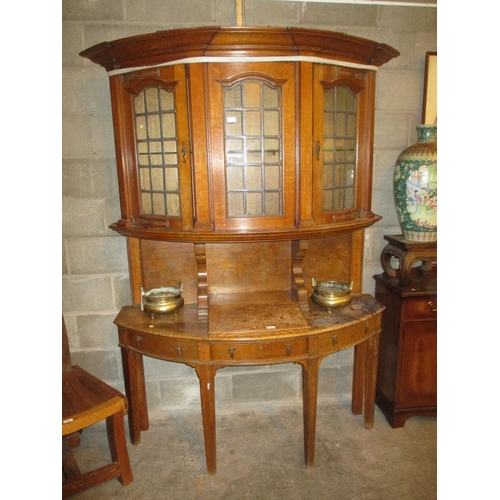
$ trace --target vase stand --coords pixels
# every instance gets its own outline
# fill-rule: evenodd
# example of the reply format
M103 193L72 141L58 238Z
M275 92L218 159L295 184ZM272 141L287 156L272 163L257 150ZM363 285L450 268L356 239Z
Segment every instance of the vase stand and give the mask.
M382 251L380 259L384 274L388 277L400 279L401 283L408 284L412 275L417 272L425 274L432 270L437 264L437 242L416 242L407 240L401 235L385 235L383 238L389 242ZM392 257L399 259L399 268L392 267ZM419 261L421 262L419 266L413 266Z

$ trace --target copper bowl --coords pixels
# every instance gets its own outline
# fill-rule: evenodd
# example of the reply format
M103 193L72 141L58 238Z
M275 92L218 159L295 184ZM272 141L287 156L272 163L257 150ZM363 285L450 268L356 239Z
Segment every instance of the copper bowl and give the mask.
M183 306L184 300L181 295L183 288L182 282L180 282L178 287L161 287L155 288L145 291L141 288L141 306L142 310L149 314L152 319L157 315L169 314L173 312L175 316L178 314L178 310Z
M317 282L313 276L312 280L312 284L314 291L311 296L312 300L317 304L326 309L331 314L332 309L348 305L352 300L351 291L354 283L349 284L336 281L323 281Z

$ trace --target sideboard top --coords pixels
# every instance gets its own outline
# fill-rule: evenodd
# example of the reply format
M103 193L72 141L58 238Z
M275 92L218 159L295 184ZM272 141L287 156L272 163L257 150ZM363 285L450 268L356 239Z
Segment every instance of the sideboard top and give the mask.
M87 58L103 67L109 72L123 72L143 67L159 66L187 60L196 61L201 59L208 60L212 58L286 58L298 60L305 59L359 66L376 69L400 54L397 50L385 44L336 32L301 28L259 27L214 27L187 28L161 31L100 43L81 52L80 56Z

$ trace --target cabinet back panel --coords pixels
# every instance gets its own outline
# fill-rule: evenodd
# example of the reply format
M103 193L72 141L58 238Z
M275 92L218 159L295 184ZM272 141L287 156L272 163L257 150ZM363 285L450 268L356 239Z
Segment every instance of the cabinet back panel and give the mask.
M193 243L171 242L165 242L149 240L141 240L141 261L143 276L143 286L145 290L152 288L164 286L177 286L180 280L183 284L183 291L182 295L186 304L193 304L197 303L197 290L198 286L197 275L197 265Z
M313 292L311 281L313 276L319 281L341 281L347 283L351 282L351 256L352 238L350 234L344 234L325 238L313 239L309 240L309 246L304 258L303 269L303 273L306 287L309 293Z
M208 291L210 295L216 294L247 293L275 291L289 291L291 286L291 241L281 242L229 243L216 243L206 244L206 248L208 283Z

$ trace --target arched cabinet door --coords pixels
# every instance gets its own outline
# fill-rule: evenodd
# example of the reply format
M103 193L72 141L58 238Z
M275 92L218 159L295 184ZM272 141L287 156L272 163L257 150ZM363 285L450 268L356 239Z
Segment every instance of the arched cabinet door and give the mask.
M313 149L313 217L316 224L327 224L352 221L369 215L371 203L370 197L371 189L371 167L373 115L374 74L370 71L318 64L314 66Z
M291 228L295 225L296 196L296 123L295 84L296 66L292 63L210 63L208 67L210 114L211 175L213 186L212 200L215 229L232 230Z
M186 78L184 64L138 71L110 77L114 110L113 114L120 186L122 217L117 226L131 226L137 229L190 230L193 226L191 156Z

